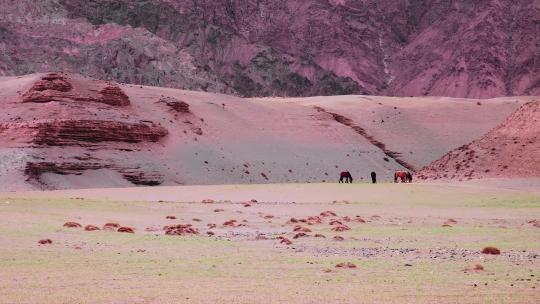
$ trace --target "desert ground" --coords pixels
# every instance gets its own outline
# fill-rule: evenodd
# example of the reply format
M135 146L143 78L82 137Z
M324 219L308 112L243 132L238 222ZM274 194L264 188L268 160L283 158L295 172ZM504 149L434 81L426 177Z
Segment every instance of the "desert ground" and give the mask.
M512 179L446 183L396 184L391 183L315 184L236 185L74 190L0 193L0 303L538 303L540 299L540 179ZM107 222L134 229L134 233L124 233L102 228ZM490 245L499 249L500 255L483 254L482 250ZM83 226L78 228L63 227L66 222L76 222ZM87 225L96 225L101 230L85 231ZM179 224L192 226L169 227L170 236L162 228ZM50 238L51 244L38 244Z

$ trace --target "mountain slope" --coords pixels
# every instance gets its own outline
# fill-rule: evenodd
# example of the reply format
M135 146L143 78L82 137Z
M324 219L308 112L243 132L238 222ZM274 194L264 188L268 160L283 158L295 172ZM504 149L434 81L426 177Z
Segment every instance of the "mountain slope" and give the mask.
M68 73L48 73L14 77L0 77L0 105L10 111L0 111L0 190L118 187L142 185L217 184L311 182L335 182L341 170L349 170L357 181L368 179L370 171L376 171L380 181L390 180L394 171L409 166L419 168L451 150L480 136L499 123L519 106L532 98L505 98L490 100L479 106L476 101L447 98L404 98L349 96L251 99L219 94L154 87L117 84ZM446 124L436 123L443 116Z
M524 104L501 124L479 139L455 149L422 170L419 175L421 179L467 179L491 177L540 177L540 99Z
M54 70L77 72L94 77L132 83L238 94L244 96L302 96L360 94L399 96L424 95L481 98L517 95L540 95L540 58L538 39L540 10L537 1L484 0L478 1L411 0L405 1L331 0L247 0L206 0L196 1L162 0L151 1L103 0L83 1L79 0L9 1L0 1L0 74L17 75Z

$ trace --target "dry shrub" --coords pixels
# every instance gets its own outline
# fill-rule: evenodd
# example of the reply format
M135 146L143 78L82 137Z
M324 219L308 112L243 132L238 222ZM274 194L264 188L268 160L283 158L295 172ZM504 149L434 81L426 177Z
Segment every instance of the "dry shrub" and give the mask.
M335 241L344 241L344 238L341 236L334 236L333 239Z
M343 262L345 263L340 263L335 266L337 268L348 268L350 269L358 267L354 264L350 262Z
M329 225L333 225L331 226L338 225L343 225L343 223L341 221L337 220L334 220L330 221Z
M235 227L236 225L237 220L233 220L235 219L231 220L230 220L223 223L223 226Z
M484 248L483 247L482 253L484 254L499 255L501 253L499 249L495 247L491 246L489 246Z
M174 225L166 226L162 229L165 230L165 235L182 235L180 236L189 235L198 235L199 233L198 229L194 228L191 224L177 224L179 225Z
M96 231L100 230L100 228L94 225L89 225L85 226L84 230L87 231Z
M280 242L281 244L290 245L292 244L292 241L285 237L281 237L281 241Z
M224 209L214 209L213 212L224 212Z
M197 222L201 222L202 220L197 218L193 218L192 221Z
M130 227L121 227L116 231L123 233L134 233L134 229Z
M475 264L473 268L472 269L476 271L483 271L484 269L484 267L480 264Z
M44 245L48 244L52 244L52 240L50 239L42 239L38 241L38 243Z
M300 226L301 225L296 225L293 230L295 232L312 232L309 228Z
M62 226L69 228L81 228L82 226L82 225L76 222L67 222Z
M323 211L325 212L321 212L320 215L320 216L325 217L336 216L336 213L332 211Z
M251 207L251 204L247 203L244 203L243 206L246 207Z
M293 238L293 239L297 239L301 237L305 237L309 236L305 233L301 232L296 234L295 234Z
M310 225L316 224L320 224L322 223L322 219L318 216L309 216L307 219L308 223L312 224Z
M315 234L314 237L321 238L326 238L326 236L322 234Z
M211 199L205 199L200 202L203 204L211 204L215 203L215 201Z
M173 220L177 218L174 216L166 216L166 220L167 219Z
M362 218L360 216L356 216L354 220L352 221L356 222L361 223L366 223L366 221Z
M107 223L103 226L103 230L115 230L121 226L117 223Z
M211 231L207 231L206 234L209 236L214 236L215 234L215 233Z
M446 224L444 224L440 227L453 227L450 225L445 223Z
M349 227L345 225L339 225L341 226L336 226L330 230L338 232L349 230L350 230L350 227Z
M271 219L275 217L272 215L266 215L262 218L267 219Z

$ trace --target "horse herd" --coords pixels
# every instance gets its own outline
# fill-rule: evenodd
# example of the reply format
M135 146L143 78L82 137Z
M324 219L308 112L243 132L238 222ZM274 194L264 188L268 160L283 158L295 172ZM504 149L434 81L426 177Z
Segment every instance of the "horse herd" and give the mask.
M394 176L394 183L412 183L413 177L411 172L405 171L395 171ZM348 171L344 171L340 173L339 183L351 183L353 182L353 178L350 172ZM376 174L375 172L371 172L370 177L371 175L372 183L376 184L375 183L377 182L376 178Z

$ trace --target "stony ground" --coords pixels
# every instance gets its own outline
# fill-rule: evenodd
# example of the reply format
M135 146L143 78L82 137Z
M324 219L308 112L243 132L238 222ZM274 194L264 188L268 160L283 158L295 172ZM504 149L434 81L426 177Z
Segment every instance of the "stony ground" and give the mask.
M540 193L514 183L506 189L495 183L378 185L358 184L351 185L321 184L223 186L124 189L0 194L0 303L429 303L537 303L540 299ZM134 233L119 233L116 228L103 229L107 222L134 229ZM491 245L501 251L499 255L483 254L482 249ZM77 222L83 227L67 228L65 222ZM86 232L86 225L96 225L100 230ZM48 239L53 243L41 245L38 241Z

